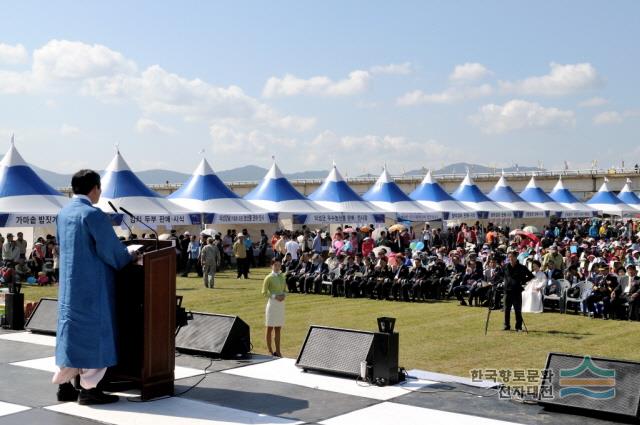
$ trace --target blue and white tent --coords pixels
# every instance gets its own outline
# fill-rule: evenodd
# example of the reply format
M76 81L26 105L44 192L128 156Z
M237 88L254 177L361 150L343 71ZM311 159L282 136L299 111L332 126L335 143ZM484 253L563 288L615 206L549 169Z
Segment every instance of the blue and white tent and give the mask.
M395 220L418 221L433 221L442 219L443 214L425 207L413 200L400 189L390 176L385 166L380 176L372 187L363 195L363 199L371 203L382 210L395 215Z
M106 169L101 179L102 194L97 206L107 213L114 213L108 203L109 201L118 209L122 207L134 214L135 220L131 219L125 215L124 220L130 223L143 222L153 227L159 225L167 226L178 225L200 224L200 214L196 214L192 211L173 203L150 189L133 173L118 150L115 156Z
M627 179L625 185L618 195L619 199L636 210L640 210L640 199L631 189L630 184L632 183L631 179Z
M442 212L444 214L444 218L449 220L456 219L466 219L477 218L477 212L465 206L457 201L450 195L433 179L430 169L421 183L409 196L412 199L431 210Z
M636 209L620 200L613 192L608 189L608 180L606 177L600 188L586 204L608 215L627 216L633 215L638 212Z
M202 214L205 223L262 223L277 222L277 214L270 215L264 210L241 198L225 185L215 173L205 158L203 158L192 175L178 190L166 197L172 202L186 209Z
M362 199L346 182L334 164L332 169L327 177L321 186L308 196L309 199L323 207L333 212L339 213L345 215L343 223L384 223L385 219L385 212L374 205Z
M503 174L492 190L487 195L489 198L506 209L513 211L516 216L521 216L524 218L541 218L547 216L547 212L539 208L528 203L515 193L515 192L508 184Z
M571 209L564 207L555 201L538 186L533 175L525 188L520 194L520 197L531 204L539 208L549 212L553 215L565 217L572 216L573 213Z
M323 207L311 201L295 189L291 183L287 180L275 162L274 163L263 179L257 186L244 197L250 203L271 213L279 213L281 218L287 218L291 217L295 224L309 223L340 222L338 218L333 219L327 215L330 211Z
M576 217L590 217L598 215L596 210L578 200L575 195L565 188L562 181L562 177L561 176L553 189L549 194L549 197L566 209L573 211L571 216ZM564 212L563 215L569 215L569 212Z
M484 194L473 181L468 172L467 174L457 189L452 193L452 197L467 207L478 212L481 218L490 218L492 219L503 218L507 219L515 217L513 211L507 209L493 201Z
M12 136L10 148L0 163L0 226L40 226L55 225L57 215L61 208L68 203L69 199L42 180L24 160L15 147Z

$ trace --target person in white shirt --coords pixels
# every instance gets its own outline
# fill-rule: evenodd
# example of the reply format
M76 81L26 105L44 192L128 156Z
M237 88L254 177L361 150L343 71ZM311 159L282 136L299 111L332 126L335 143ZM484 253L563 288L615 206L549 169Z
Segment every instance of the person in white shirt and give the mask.
M16 263L20 257L20 249L15 242L11 233L7 233L6 241L2 247L2 260L5 262L9 262L12 264Z
M543 313L542 291L547 282L547 277L544 272L541 271L541 263L537 260L533 260L532 265L533 270L532 271L535 277L530 281L528 283L522 293L522 313Z
M432 232L429 224L425 224L425 226L422 233L422 237L424 245L426 251L427 250L431 248Z
M299 254L300 246L296 240L292 239L285 243L285 249L287 254L288 252L291 256L292 260L297 261L299 256Z

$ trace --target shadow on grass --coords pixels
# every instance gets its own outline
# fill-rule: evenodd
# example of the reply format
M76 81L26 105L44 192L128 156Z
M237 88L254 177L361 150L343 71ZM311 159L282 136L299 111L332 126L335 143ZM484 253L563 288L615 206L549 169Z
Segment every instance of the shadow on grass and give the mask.
M529 333L534 334L549 335L556 336L560 336L568 338L575 339L579 340L585 337L594 335L593 333L583 332L581 333L577 332L573 332L553 330L546 331L534 330L529 330Z

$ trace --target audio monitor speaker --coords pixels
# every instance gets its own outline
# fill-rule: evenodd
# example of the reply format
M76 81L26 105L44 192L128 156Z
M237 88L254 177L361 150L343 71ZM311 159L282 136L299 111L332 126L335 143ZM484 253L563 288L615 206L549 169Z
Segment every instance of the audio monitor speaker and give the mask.
M225 358L232 358L246 355L251 351L250 330L249 325L237 316L203 313L193 313L193 319L189 321L187 326L181 327L176 338L176 349L181 352Z
M399 380L398 356L399 352L399 333L385 333L315 326L311 326L305 340L296 362L296 366L303 369L355 377L361 376L361 366L366 362L368 380L379 385L396 384Z
M640 363L636 362L603 358L556 353L548 353L546 368L550 372L549 376L542 377L538 403L544 406L569 408L594 412L613 414L626 417L637 418L639 413L640 401Z
M57 329L58 303L58 299L46 298L42 298L34 310L26 323L25 328L31 332L50 335L56 335Z

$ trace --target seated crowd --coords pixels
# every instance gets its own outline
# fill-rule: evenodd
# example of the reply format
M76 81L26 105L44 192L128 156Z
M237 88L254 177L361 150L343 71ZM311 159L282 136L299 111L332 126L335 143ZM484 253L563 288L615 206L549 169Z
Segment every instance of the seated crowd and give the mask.
M19 288L22 283L37 285L44 285L56 283L58 279L58 262L59 256L58 247L54 236L39 237L31 250L27 252L28 245L21 232L17 232L15 239L13 234L9 233L4 238L0 233L0 243L2 247L2 263L0 267L0 286L8 286L12 291Z
M392 232L376 229L372 226L338 228L334 234L306 229L295 232L284 230L276 232L271 242L274 255L281 258L289 292L308 294L323 293L350 298L365 297L381 300L414 301L455 297L464 305L478 305L501 308L503 270L508 252L515 251L521 264L527 266L542 282L538 290L545 303L563 310L565 298L573 301L574 309L592 317L639 320L640 282L636 270L640 263L640 241L633 220L616 223L600 219L582 220L558 220L537 235L490 224L483 228L479 223L471 226L465 224L447 229L431 229L427 224L419 235L404 226L391 227Z

